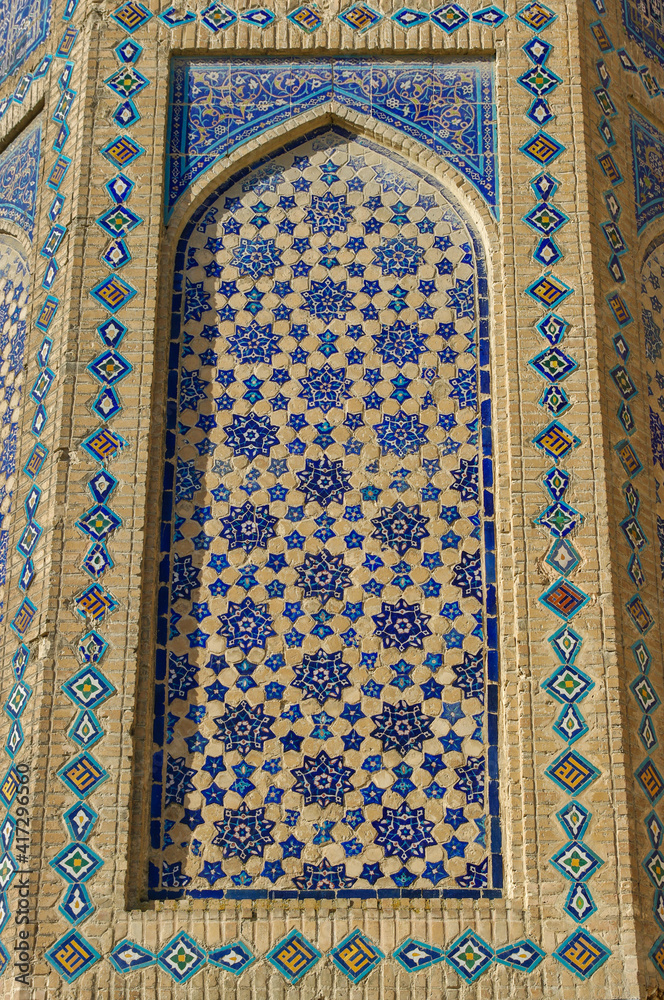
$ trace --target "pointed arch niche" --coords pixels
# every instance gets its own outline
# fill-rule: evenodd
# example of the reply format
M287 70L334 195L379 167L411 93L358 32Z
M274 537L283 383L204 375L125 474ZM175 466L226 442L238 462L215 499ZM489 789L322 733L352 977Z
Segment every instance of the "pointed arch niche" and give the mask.
M310 133L228 180L205 200L184 228L176 254L162 510L159 615L157 631L149 897L157 899L180 897L285 898L316 896L499 896L502 888L497 761L498 668L487 276L482 245L460 208L437 181L373 142L332 126Z

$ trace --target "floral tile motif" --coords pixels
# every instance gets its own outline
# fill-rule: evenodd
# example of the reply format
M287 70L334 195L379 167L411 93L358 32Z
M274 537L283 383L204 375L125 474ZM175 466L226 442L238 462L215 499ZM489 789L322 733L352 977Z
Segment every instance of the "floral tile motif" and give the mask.
M37 184L40 158L41 136L41 126L38 120L34 125L25 130L5 151L0 157L0 218L5 218L19 226L31 238L33 232L37 199ZM6 29L4 25L0 29L0 33Z
M632 108L630 114L630 127L633 161L636 217L639 232L651 221L664 213L664 183L660 174L652 165L658 163L664 153L664 134Z
M49 32L51 12L51 0L3 0L0 4L0 83L2 83L24 63L35 49L44 42Z
M175 61L172 81L166 216L170 216L179 197L201 173L241 144L293 116L334 99L363 114L370 114L438 152L460 171L479 192L496 215L498 202L492 67L490 63L387 62L378 64L346 59L321 59L298 63L297 79L279 63L244 63ZM381 17L365 4L356 3L339 16L358 31L372 26L371 17ZM214 108L215 114L230 124L220 133L207 114L199 114L202 106ZM394 16L406 25L411 15L404 8ZM545 162L556 154L549 136ZM233 80L232 88L226 85L230 74ZM454 5L445 7L448 16Z
M150 894L156 898L183 895L317 896L323 893L393 895L394 888L476 896L502 887L497 830L497 664L490 455L479 452L491 440L485 271L472 234L456 209L435 185L384 153L337 130L326 130L280 153L209 198L184 236L178 259L184 272L174 332L173 457L165 463L163 540L170 579L158 632Z

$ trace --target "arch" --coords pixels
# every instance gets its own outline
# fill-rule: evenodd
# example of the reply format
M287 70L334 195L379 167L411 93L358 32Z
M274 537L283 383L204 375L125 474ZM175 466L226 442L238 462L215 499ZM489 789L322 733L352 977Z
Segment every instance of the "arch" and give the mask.
M334 126L298 139L227 180L201 204L185 227L176 253L165 459L155 704L149 897L181 896L284 897L332 892L347 895L494 895L502 889L497 788L497 642L487 280L483 248L464 212L440 183L376 144Z

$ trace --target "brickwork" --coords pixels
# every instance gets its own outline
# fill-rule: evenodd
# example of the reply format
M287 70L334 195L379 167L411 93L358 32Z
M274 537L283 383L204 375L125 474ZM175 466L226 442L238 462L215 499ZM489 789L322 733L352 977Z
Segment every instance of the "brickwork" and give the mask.
M567 4L318 5L120 4L59 1L7 5L0 54L0 260L0 563L3 572L0 908L0 996L22 998L234 997L437 996L629 1000L664 995L664 894L662 708L662 377L660 287L664 233L664 53L660 7L596 0Z

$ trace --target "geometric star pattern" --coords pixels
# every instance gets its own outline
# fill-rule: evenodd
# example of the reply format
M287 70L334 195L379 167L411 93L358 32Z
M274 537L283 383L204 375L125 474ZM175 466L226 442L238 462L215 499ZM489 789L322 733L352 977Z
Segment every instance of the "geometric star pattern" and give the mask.
M496 661L493 580L485 577L483 510L488 382L478 350L481 330L475 242L466 223L436 187L364 144L334 130L275 158L209 201L185 238L182 305L173 366L173 458L167 462L165 486L172 496L161 534L169 559L170 599L160 627L154 751L153 846L149 877L150 895L313 892L323 890L478 892L492 885L490 803L496 801L487 763L487 658ZM330 862L325 845L339 852Z

